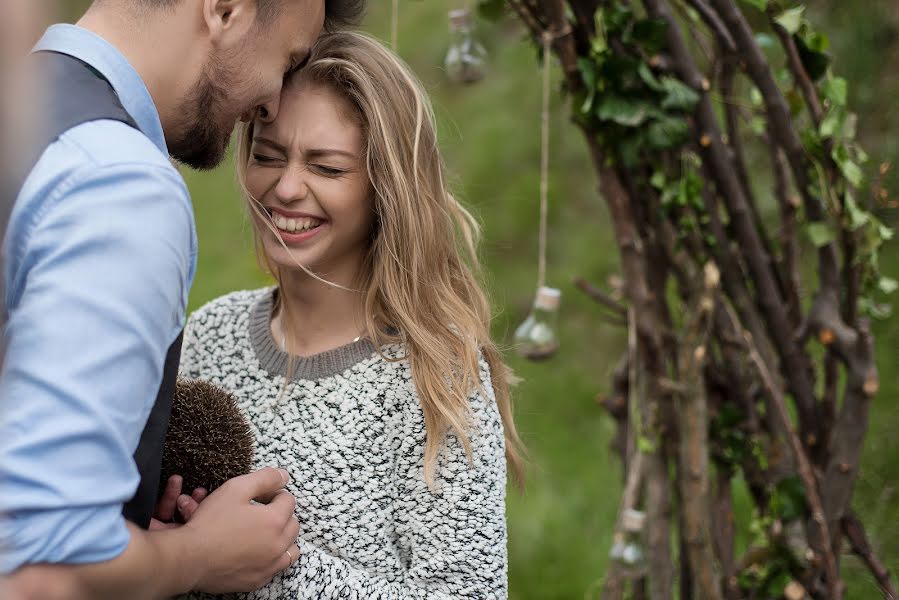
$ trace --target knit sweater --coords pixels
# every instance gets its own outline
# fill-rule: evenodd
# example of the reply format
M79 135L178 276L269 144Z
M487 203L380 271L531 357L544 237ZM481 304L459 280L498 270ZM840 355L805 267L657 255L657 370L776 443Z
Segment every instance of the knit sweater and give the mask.
M251 599L369 599L504 598L508 595L505 507L506 474L503 429L485 360L479 361L484 392L470 396L472 462L457 437L449 433L438 458L434 489L424 481L425 424L408 360L386 361L366 339L315 356L299 358L286 394L280 397L289 358L272 339L270 324L274 296L272 288L232 293L211 302L191 315L185 333L180 376L207 380L234 393L251 424L257 441L255 467L280 466L291 474L287 489L297 498L297 516L301 526L299 560L265 587L241 597ZM402 358L404 348L396 344L381 350L387 358ZM194 593L186 598L210 597Z

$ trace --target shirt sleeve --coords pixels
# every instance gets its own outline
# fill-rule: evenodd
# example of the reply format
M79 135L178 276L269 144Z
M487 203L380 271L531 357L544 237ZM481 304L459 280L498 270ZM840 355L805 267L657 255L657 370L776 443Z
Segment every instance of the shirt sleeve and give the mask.
M121 512L123 503L131 499L140 479L132 457L159 389L166 351L181 330L195 257L195 238L187 190L174 171L152 164L121 164L80 169L58 185L34 216L21 247L21 269L15 275L20 292L11 304L5 335L6 359L0 379L0 441L0 516L1 571L8 574L22 565L36 563L89 563L115 558L130 541Z
M379 600L464 598L503 599L507 597L507 537L505 511L506 472L503 429L487 367L482 361L482 382L487 393L477 393L471 399L473 430L471 439L474 461L470 464L462 445L455 436L450 435L440 456L434 490L429 489L423 479L425 432L423 416L417 402L406 419L397 467L398 491L394 513L399 546L408 563L404 582L393 582L359 569L302 540L300 546L301 598Z

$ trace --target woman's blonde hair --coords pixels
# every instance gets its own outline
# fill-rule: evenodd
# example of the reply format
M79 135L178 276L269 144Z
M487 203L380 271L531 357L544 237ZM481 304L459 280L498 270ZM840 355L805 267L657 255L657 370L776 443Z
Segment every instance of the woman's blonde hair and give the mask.
M303 82L325 86L354 106L363 134L365 160L374 195L375 227L358 288L364 296L367 335L375 347L403 342L426 423L425 478L430 485L433 481L438 454L447 432L454 432L471 458L469 395L480 387L478 350L489 364L496 400L504 427L507 464L518 482L522 481L522 445L513 422L510 392L511 375L490 335L491 307L481 283L477 247L480 231L475 218L450 194L438 145L434 114L426 92L409 67L375 39L357 32L339 32L323 36L314 47L305 67L293 76ZM270 220L246 190L245 177L250 156L254 126L252 122L240 126L237 174L251 208L264 223ZM280 281L277 268L266 258L257 237L257 248L264 266Z

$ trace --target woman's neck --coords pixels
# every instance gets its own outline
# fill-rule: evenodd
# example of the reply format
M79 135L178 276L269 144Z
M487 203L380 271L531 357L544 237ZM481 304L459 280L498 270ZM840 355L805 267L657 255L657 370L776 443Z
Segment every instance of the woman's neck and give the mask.
M272 320L271 327L275 341L290 354L301 356L311 356L352 342L364 334L365 323L362 292L338 288L319 281L300 271L284 273L279 290L279 307ZM350 289L354 289L353 276L332 281Z

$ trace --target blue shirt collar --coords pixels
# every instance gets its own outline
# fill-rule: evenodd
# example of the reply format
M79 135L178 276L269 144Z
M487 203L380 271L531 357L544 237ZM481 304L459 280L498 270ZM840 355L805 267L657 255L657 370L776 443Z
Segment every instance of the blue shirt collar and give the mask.
M124 108L134 119L140 129L164 154L168 155L164 134L158 112L154 102L143 80L121 52L100 36L82 27L66 24L59 24L50 26L32 51L52 51L69 55L90 65L107 79L117 94Z

